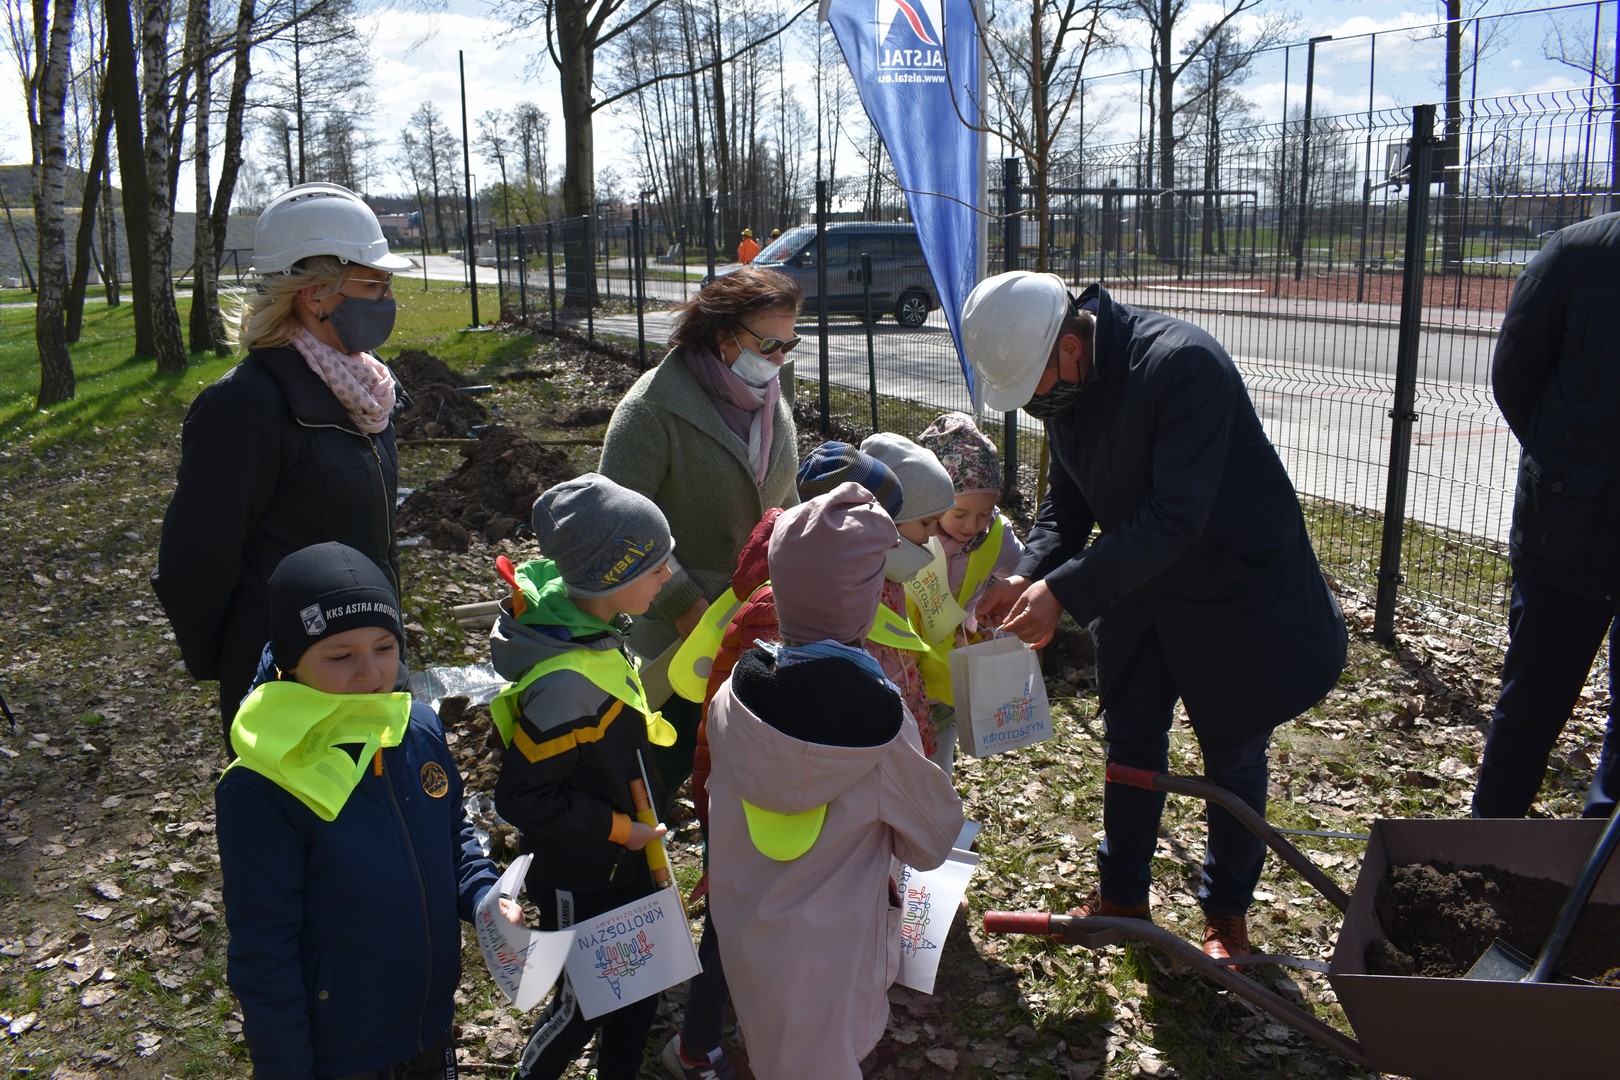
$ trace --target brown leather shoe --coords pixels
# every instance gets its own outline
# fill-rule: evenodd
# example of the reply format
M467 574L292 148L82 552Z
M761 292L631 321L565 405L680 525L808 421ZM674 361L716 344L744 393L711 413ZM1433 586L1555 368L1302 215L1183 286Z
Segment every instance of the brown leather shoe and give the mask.
M1252 956L1246 924L1246 917L1242 915L1207 915L1202 940L1202 951L1214 960ZM1247 970L1247 965L1231 964L1229 969L1240 973Z
M1129 906L1115 903L1103 897L1099 889L1094 889L1079 906L1071 909L1067 914L1077 917L1116 917L1123 918L1150 919L1148 902Z

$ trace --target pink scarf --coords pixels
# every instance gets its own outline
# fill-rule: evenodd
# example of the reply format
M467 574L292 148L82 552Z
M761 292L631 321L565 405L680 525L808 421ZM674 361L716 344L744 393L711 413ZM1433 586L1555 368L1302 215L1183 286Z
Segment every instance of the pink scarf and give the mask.
M774 408L780 396L779 380L772 380L764 389L755 389L738 378L721 358L706 350L686 349L682 351L688 368L715 406L726 425L747 447L748 459L755 473L756 486L763 484L769 461L773 432Z
M357 428L367 434L377 434L388 427L395 404L394 380L389 368L367 353L345 354L321 342L301 327L292 337L291 343L301 354L312 371L318 376L344 408Z

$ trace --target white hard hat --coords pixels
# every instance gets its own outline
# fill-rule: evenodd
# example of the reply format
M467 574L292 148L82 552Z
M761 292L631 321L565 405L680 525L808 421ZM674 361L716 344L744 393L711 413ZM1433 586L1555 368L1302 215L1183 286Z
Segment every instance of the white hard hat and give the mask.
M982 280L969 294L962 309L961 336L965 354L975 373L975 402L999 413L1018 409L1031 401L1072 300L1061 278L1054 274L1012 270Z
M359 196L345 187L328 183L309 183L295 186L272 201L257 219L251 272L262 274L284 273L292 269L301 259L318 255L334 256L345 262L388 271L408 269L413 265L408 259L390 253L375 215Z

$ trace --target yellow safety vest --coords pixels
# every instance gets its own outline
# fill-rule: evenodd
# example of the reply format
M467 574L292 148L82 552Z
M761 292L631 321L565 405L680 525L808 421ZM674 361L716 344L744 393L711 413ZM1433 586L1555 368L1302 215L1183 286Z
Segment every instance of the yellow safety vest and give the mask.
M672 689L681 697L696 703L703 701L714 660L722 643L725 630L745 601L739 599L733 590L729 588L707 607L698 624L679 647L669 666L669 678Z
M668 746L675 744L677 736L674 727L648 704L637 668L621 649L572 648L532 666L517 683L509 685L490 702L491 714L504 745L510 747L521 710L520 695L540 677L555 671L570 670L579 673L604 692L642 715L646 723L649 741L655 745Z
M296 797L325 822L334 821L379 749L399 746L409 725L411 698L408 693L368 694L329 694L290 680L261 683L243 702L232 724L232 743L240 755L226 768L243 767L262 775ZM342 747L361 745L357 757Z
M943 546L931 543L937 556L924 571L906 585L908 613L914 626L928 643L928 649L918 660L928 697L948 705L955 705L949 667L949 654L956 646L956 631L968 615L964 607L968 600L989 577L999 556L1005 528L1005 519L998 513L991 524L986 541L969 554L962 584L953 596L943 585L947 581L948 565L944 558Z
M707 608L699 623L676 652L669 669L670 683L675 692L687 700L700 703L706 694L708 679L727 628L746 601L740 599L729 589ZM928 647L903 617L880 604L866 639L906 651L926 652ZM765 582L749 595L749 600L766 586Z

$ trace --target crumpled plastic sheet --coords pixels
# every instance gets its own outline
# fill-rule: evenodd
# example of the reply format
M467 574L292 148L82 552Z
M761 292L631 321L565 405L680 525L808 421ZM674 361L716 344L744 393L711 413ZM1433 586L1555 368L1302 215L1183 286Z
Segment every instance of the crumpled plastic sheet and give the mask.
M489 662L459 667L435 666L411 673L408 684L411 695L415 700L428 702L437 713L446 698L465 697L469 706L487 704L509 683L497 674Z

